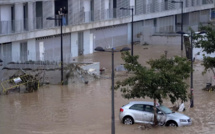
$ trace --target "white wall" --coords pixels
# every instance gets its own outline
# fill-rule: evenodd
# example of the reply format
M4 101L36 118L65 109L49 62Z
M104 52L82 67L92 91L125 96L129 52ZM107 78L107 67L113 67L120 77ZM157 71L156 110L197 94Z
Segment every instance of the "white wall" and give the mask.
M20 62L20 42L12 42L12 61L15 62Z
M34 39L30 39L32 40L28 40L27 42L28 56L28 60L36 61L36 40Z
M71 56L73 57L77 57L78 55L78 33L71 33Z

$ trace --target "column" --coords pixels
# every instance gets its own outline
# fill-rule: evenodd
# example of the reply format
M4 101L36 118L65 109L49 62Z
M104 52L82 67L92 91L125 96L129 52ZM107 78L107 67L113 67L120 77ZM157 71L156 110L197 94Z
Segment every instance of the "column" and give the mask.
M90 0L85 0L83 4L84 8L85 18L85 22L89 22L90 20L90 13L91 15L90 8Z
M34 10L33 6L33 2L28 2L28 27L29 31L32 31L34 28L34 11L33 8Z
M109 4L109 0L105 0L104 3L105 17L105 19L109 19L109 8L110 10ZM102 10L103 10L103 9L102 8Z
M90 39L90 30L85 31L83 32L84 40L84 45L83 43L84 51L84 55L89 54L90 54L91 51L92 53L92 49L91 44L92 46Z
M135 7L136 9L135 4L135 0L130 0L130 7L133 7L134 11L133 12L135 16Z
M23 3L16 3L15 6L15 23L14 21L15 28L15 32L22 32L23 30L24 24L23 26L24 23L23 22L24 18L23 9L24 11L23 7Z

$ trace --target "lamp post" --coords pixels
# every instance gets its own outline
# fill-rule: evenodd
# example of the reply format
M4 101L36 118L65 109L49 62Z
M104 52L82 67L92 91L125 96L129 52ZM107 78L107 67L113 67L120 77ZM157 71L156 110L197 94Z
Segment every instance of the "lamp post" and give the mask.
M63 43L62 30L62 15L60 15L60 18L55 18L49 17L45 19L50 20L59 20L60 22L61 36L61 84L63 85L64 84L63 75Z
M190 83L190 96L191 94L190 99L190 108L194 107L194 103L193 88L193 35L196 34L203 34L206 32L204 31L203 31L195 33L192 31L191 30L190 36L189 34L182 31L181 31L177 32L177 33L182 35L183 37L183 35L188 36L191 38L190 45L190 50L191 50L190 54L191 68L191 73L190 80L191 78Z
M131 28L131 54L133 57L133 13L134 9L132 8L127 8L121 7L120 10L131 10L132 11L132 15Z
M173 1L175 0L171 1L171 3L180 3L181 5L181 31L183 31L183 0L179 1ZM181 33L181 57L183 57L183 36Z
M2 64L3 60L1 58L0 60L0 66L2 66Z
M114 106L114 52L117 52L128 51L131 49L127 47L125 47L120 50L115 50L115 48L113 48L110 50L105 50L101 47L97 47L96 46L95 51L106 52L111 52L112 54L112 78L111 76L112 80L112 88L111 92L112 92L111 96L112 100L112 108L111 112L112 114L111 119L112 117L111 126L111 134L115 134L115 121Z

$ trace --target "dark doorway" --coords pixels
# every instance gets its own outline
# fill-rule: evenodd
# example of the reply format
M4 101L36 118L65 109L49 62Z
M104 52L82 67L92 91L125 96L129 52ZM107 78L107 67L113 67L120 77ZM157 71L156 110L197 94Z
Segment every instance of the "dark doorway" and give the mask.
M92 0L90 1L90 5L91 17L91 21L94 21L94 0Z
M116 12L117 8L117 0L113 0L113 18L117 18L116 17L117 12L116 14L117 10Z
M36 27L37 29L41 29L43 26L43 6L41 0L40 2L36 2Z
M78 35L78 53L79 57L81 55L83 55L84 49L83 47L84 43L83 32L79 32Z
M20 45L20 61L22 62L26 62L27 60L27 54L28 56L27 49L27 42L22 42Z
M58 10L59 12L60 8L66 7L67 11L68 9L68 0L55 0L55 15L58 15Z
M11 8L11 29L13 33L15 30L15 20L14 22L15 18L15 11L14 13L15 9L14 11L14 5L12 5Z
M23 20L24 20L23 24L24 22L24 30L28 30L28 4L26 3L24 3L23 14L24 14L23 18L24 16Z

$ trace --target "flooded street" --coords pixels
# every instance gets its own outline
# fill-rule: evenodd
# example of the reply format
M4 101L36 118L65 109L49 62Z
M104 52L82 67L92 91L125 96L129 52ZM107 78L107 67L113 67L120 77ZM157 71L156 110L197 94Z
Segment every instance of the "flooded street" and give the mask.
M111 59L111 53L101 53L98 52L94 54L81 57L75 60L82 62L92 61L97 62L101 62L99 66L106 68L106 72L102 79L91 82L88 84L83 84L71 83L68 85L61 86L55 85L46 85L40 88L37 92L26 94L12 94L0 96L0 134L111 134L111 81L110 77ZM186 109L184 113L192 118L193 122L192 126L186 127L171 128L165 127L158 127L147 130L142 130L138 127L142 124L136 124L129 126L123 125L119 120L118 116L120 107L132 100L127 100L121 97L120 91L115 91L115 122L116 134L153 134L157 133L162 134L208 134L215 133L215 92L209 92L201 90L207 83L209 74L202 76L203 67L202 67L200 62L197 61L194 66L195 71L194 74L194 108L189 108L189 101L185 103ZM180 46L135 46L134 55L140 55L140 62L145 65L147 60L151 58L157 58L167 50L168 52L168 57L175 55L180 55ZM115 53L115 66L118 65L123 64L119 53ZM116 81L123 78L127 74L122 74L116 71ZM172 105L169 100L165 100L164 105L171 107ZM142 100L153 101L147 97L146 99L134 99L137 100Z

